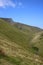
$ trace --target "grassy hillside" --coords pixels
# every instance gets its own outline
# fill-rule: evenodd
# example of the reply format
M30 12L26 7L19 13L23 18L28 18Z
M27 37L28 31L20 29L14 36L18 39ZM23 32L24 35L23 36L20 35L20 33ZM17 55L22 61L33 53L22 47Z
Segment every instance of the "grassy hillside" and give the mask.
M12 20L10 19L2 19L1 17L0 22L0 65L43 65L43 51L42 53L43 45L43 34L42 29L35 27L30 26L18 23L12 22ZM11 23L8 21L10 21L14 24L12 26Z
M43 51L42 53L43 47L43 32L38 32L40 33L35 34L34 38L32 39L32 43L33 47L37 47L38 49L38 54L42 56L43 58Z

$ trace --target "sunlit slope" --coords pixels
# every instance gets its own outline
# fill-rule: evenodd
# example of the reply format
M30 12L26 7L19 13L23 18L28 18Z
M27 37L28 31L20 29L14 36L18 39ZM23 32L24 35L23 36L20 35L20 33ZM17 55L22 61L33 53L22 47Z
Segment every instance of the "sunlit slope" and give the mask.
M4 36L10 40L23 46L26 46L28 43L28 41L30 38L19 30L20 29L15 28L6 22L2 20L0 20L0 35L3 34ZM26 45L26 43L27 43L27 44Z
M0 35L0 51L1 49L0 54L0 65L35 65L33 64L39 65L43 65L43 62L40 56L34 54L30 52L29 52L21 47L21 46L15 43L10 41L2 36L2 38Z
M38 36L38 34L40 31L43 31L41 29L37 28L37 31L34 30L35 28L33 27L34 28L33 31L31 31L32 29L29 28L29 30L27 31L28 28L24 27L22 29L15 26L15 24L12 25L9 22L7 22L5 20L2 19L0 19L0 65L43 65L43 58L40 57L43 56L42 52L38 52L38 54L36 55L37 50L36 49L34 50L34 48L33 47L38 47L40 50L43 49L43 47L41 47L42 45L41 45L43 41L43 35L41 36L42 33L41 34L39 34L39 36L41 36L42 37L42 39L40 39L40 45L38 45L39 43L38 43L39 41L37 41L39 39L39 37L35 39L35 42L34 42L34 38L37 36ZM34 43L36 43L36 41L37 41L37 44L34 45ZM38 55L38 54L40 54ZM25 26L25 25L24 25ZM30 26L31 27L31 26ZM25 29L24 29L25 28ZM34 45L34 46L33 45ZM41 55L42 54L42 55ZM40 55L40 56L39 56Z

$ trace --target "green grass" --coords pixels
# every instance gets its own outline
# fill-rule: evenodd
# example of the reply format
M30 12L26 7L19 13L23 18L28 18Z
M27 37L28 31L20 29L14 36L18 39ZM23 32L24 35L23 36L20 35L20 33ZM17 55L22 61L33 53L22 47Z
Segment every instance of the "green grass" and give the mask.
M40 29L37 28L34 28L34 27L28 27L29 26L23 25L22 29L23 28L22 33L21 30L20 30L17 28L9 24L9 23L6 22L6 21L4 21L2 19L0 19L0 37L2 34L4 37L7 38L7 39L12 41L24 47L25 49L29 50L31 42L30 42L32 39L33 38L33 35L35 31L39 31ZM23 32L26 32L27 33L28 32L28 34L26 35L26 34L24 34ZM19 24L19 26L21 25ZM28 31L26 32L26 31ZM18 24L17 25L18 25ZM42 42L43 42L43 41Z
M17 44L18 46L20 46L20 47L17 47L17 50L20 49L21 46L21 50L20 53L21 53L21 55L24 55L25 57L21 58L21 56L18 55L16 57L12 57L12 56L6 55L6 56L0 55L0 59L2 58L2 59L5 59L8 62L11 63L13 65L15 64L15 65L43 65L43 63L37 62L33 60L31 60L26 58L27 55L30 57L29 55L31 55L32 58L33 58L34 53L36 55L36 50L35 49L33 49L33 47L37 47L40 50L38 51L38 55L43 57L43 53L42 50L43 50L43 34L39 34L41 36L36 39L35 42L34 41L32 42L32 41L35 38L35 36L37 36L38 34L37 35L34 34L38 33L43 30L42 30L36 27L28 26L27 25L23 25L23 24L14 24L14 25L12 25L10 23L8 23L5 21L4 20L0 19L0 41L5 39L8 40L10 43L9 44L11 43L12 45L14 45L15 48L15 44ZM7 44L7 42L4 42L2 41L2 42L0 42L0 48L1 46L5 48L4 46L4 44ZM8 47L8 49L11 49L11 46L9 47L9 46L6 46L6 48ZM16 52L14 48L14 52ZM19 51L17 51L17 54ZM20 28L21 26L22 28ZM14 44L12 44L13 42ZM24 51L23 53L22 51ZM8 52L8 51L5 51ZM40 57L38 58L39 59ZM20 26L18 27L18 26ZM37 41L37 40L39 40ZM26 52L24 53L24 52ZM29 53L31 53L29 54ZM26 55L26 54L28 54ZM11 42L10 41L11 41ZM13 50L12 50L13 51ZM24 51L25 50L25 51Z
M19 30L20 29L15 28L9 24L2 20L0 20L0 35L3 34L4 36L5 37L14 42L24 47L25 48L29 48L29 43L32 36L28 35L26 35Z
M13 65L43 65L43 64L38 62L34 62L34 59L33 61L24 59L22 59L19 57L15 57L3 56L1 54L1 56L0 60L1 58L5 59L5 60Z

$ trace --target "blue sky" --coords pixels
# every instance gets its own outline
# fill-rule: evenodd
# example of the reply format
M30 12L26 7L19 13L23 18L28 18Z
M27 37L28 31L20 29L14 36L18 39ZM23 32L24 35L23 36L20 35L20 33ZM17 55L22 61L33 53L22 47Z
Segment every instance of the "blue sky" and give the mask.
M43 28L43 0L0 0L0 17L2 17L13 18L14 21L26 24L33 26L34 26L38 27Z

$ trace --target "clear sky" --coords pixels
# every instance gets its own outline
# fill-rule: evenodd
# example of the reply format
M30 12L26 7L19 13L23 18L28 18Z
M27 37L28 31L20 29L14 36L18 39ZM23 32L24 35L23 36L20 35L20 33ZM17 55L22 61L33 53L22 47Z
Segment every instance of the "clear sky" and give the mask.
M13 18L14 21L26 24L33 26L37 26L38 27L43 28L43 0L0 0L0 17L2 17Z

